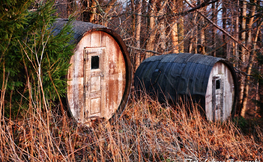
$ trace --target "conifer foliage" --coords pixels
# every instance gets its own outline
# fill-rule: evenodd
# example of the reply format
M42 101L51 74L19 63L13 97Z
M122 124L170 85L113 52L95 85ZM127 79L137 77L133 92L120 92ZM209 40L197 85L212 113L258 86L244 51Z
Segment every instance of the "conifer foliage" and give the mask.
M5 115L16 114L24 108L27 108L29 102L34 102L35 98L46 100L43 102L52 103L46 101L53 101L61 98L66 92L66 77L70 57L73 53L74 44L69 44L71 37L71 30L70 21L59 34L54 35L52 25L56 19L54 7L54 3L50 1L43 3L36 3L31 0L22 0L18 1L14 0L4 0L0 8L0 64L1 96L1 105L0 109L10 111L5 111ZM38 94L40 91L42 94Z

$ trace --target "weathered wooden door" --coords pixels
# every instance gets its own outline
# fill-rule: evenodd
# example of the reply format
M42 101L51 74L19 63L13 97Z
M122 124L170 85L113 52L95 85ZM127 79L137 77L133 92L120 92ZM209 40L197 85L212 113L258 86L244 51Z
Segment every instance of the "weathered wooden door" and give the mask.
M212 93L213 117L214 121L219 120L223 120L224 106L224 80L223 75L217 75L213 77Z
M104 72L104 66L105 48L101 47L97 48L85 48L84 51L84 118L87 120L94 118L100 118L103 114L104 109L105 107L105 103L104 101L105 97L105 93Z

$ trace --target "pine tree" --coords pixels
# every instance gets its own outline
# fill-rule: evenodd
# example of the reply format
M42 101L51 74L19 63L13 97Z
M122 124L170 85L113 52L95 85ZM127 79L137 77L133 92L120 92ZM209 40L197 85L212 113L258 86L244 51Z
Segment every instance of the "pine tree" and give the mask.
M54 6L53 2L49 1L43 4L36 4L31 1L25 0L19 1L5 0L0 8L0 50L1 54L0 61L0 79L2 85L1 98L1 103L6 103L1 105L0 109L12 109L12 114L15 115L20 108L27 108L29 100L36 100L40 98L38 93L42 90L44 95L43 100L52 101L59 99L66 94L66 76L69 65L69 60L73 52L74 44L69 44L71 37L72 39L70 21L59 34L54 35L52 25L56 20ZM10 115L9 113L5 113L6 115ZM30 94L31 94L31 98L29 99Z

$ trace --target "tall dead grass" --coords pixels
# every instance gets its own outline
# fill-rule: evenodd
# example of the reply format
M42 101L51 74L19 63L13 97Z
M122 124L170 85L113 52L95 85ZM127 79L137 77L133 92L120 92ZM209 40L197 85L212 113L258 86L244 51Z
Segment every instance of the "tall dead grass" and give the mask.
M185 109L189 108L183 104L174 108L168 105L164 106L146 96L138 100L130 99L129 103L119 119L115 119L110 122L98 123L89 128L77 123L72 119L58 112L59 108L47 103L45 105L41 99L29 103L29 109L24 117L16 120L10 120L1 115L0 136L0 157L1 161L180 161L185 159L189 159L202 161L206 160L225 160L229 159L240 160L263 160L262 129L258 128L256 133L257 141L254 136L244 136L236 126L230 120L224 123L214 123L206 121L197 110L195 105L190 112ZM42 96L40 92L38 99Z

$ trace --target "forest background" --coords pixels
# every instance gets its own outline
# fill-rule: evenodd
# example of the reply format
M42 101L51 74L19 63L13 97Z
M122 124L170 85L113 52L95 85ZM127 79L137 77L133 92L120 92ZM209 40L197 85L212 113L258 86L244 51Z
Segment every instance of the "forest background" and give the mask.
M263 73L262 69L263 59L262 53L263 33L263 0L163 0L129 0L125 1L111 0L71 0L39 1L27 0L15 1L5 0L0 8L0 32L1 38L0 48L1 52L0 63L1 77L0 124L0 160L5 161L137 161L172 161L189 159L196 160L263 160L263 133L262 129L263 103ZM223 123L218 122L214 123L206 121L195 108L189 114L186 110L190 105L183 105L172 108L168 106L164 107L157 102L146 96L138 100L133 94L122 116L113 123L100 123L90 128L83 126L67 116L64 110L66 104L62 100L65 95L66 80L61 79L67 72L69 59L75 46L68 44L71 36L70 31L70 22L73 18L80 20L107 26L114 30L121 36L128 48L134 72L143 60L151 56L173 53L198 53L225 58L233 64L239 81L239 98L237 108L236 117ZM55 36L51 34L51 26L57 17L66 18L70 21L60 34Z
M166 0L163 1L157 0L132 0L128 1L106 0L101 1L97 0L86 0L82 1L70 0L56 0L57 14L61 17L66 18L72 14L76 16L78 20L90 22L110 27L119 33L127 45L135 71L142 61L150 56L174 53L199 53L212 56L225 58L234 65L239 79L239 94L238 113L245 117L247 113L250 116L256 115L256 111L260 111L260 104L254 104L254 100L262 101L262 83L258 80L262 80L262 65L260 61L262 60L262 43L263 36L262 32L263 4L262 0L237 0L233 1L227 0Z

